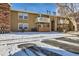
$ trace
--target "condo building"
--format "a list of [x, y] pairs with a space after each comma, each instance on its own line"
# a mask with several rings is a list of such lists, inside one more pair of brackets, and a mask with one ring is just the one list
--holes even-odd
[[74, 21], [69, 20], [71, 19], [66, 17], [62, 16], [64, 17], [60, 16], [56, 16], [55, 14], [55, 16], [47, 14], [43, 14], [31, 12], [22, 11], [18, 10], [12, 10], [9, 4], [5, 3], [0, 3], [0, 33], [1, 31], [10, 32], [29, 32], [34, 31], [41, 32], [45, 32], [58, 31], [62, 32], [65, 31], [63, 32], [68, 31], [74, 31], [75, 30], [75, 26], [73, 22]]

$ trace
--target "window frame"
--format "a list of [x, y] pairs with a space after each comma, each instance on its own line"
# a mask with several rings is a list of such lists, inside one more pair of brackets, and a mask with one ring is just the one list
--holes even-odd
[[23, 13], [23, 19], [26, 19], [24, 17], [26, 16], [27, 17], [26, 21], [28, 18], [28, 13]]
[[[22, 28], [24, 29], [26, 27], [28, 28], [24, 30], [28, 30], [29, 28], [29, 24], [28, 23], [18, 23], [18, 30], [23, 30], [21, 29], [19, 28], [21, 24], [22, 24]], [[27, 26], [25, 26], [26, 24]]]
[[[22, 15], [19, 15], [19, 20], [20, 19], [23, 19], [23, 17]], [[20, 18], [21, 16], [22, 16], [22, 18]]]
[[[18, 17], [19, 20], [28, 20], [28, 13], [18, 13]], [[22, 18], [19, 17], [20, 16], [22, 16]], [[26, 15], [27, 18], [25, 18]]]

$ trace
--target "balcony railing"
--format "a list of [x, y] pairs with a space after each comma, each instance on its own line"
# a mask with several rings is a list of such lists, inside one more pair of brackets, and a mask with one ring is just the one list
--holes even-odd
[[44, 17], [37, 17], [36, 22], [44, 22], [49, 23], [50, 22], [50, 18]]

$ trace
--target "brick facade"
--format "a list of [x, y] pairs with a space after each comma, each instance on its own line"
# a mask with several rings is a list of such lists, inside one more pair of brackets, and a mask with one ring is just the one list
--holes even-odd
[[0, 3], [0, 31], [5, 31], [6, 32], [10, 31], [10, 5], [6, 3]]

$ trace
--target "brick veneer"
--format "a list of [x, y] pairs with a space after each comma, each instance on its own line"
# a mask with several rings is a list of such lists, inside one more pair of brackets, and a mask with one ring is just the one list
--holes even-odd
[[[10, 5], [7, 3], [0, 3], [0, 31], [10, 32], [8, 31], [10, 31]], [[2, 28], [3, 28], [3, 29], [2, 30]]]

